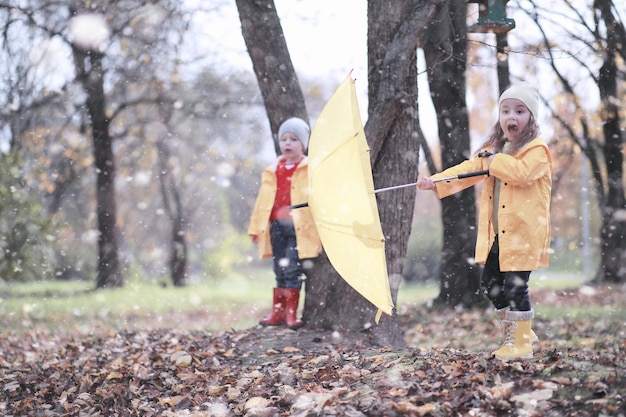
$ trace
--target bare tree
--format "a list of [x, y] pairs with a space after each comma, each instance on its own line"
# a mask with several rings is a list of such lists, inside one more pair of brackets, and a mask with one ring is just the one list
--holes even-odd
[[[416, 180], [419, 143], [419, 123], [417, 115], [416, 48], [427, 27], [427, 23], [436, 13], [444, 1], [409, 1], [391, 4], [377, 0], [368, 2], [368, 69], [369, 117], [365, 128], [371, 152], [375, 182], [378, 188]], [[304, 112], [303, 103], [297, 108], [291, 100], [299, 102], [301, 95], [292, 92], [299, 89], [273, 2], [269, 0], [252, 2], [237, 0], [242, 28], [271, 120], [280, 121], [279, 109], [284, 109], [284, 103], [291, 103], [290, 112], [281, 112], [280, 116], [293, 115], [294, 109]], [[307, 325], [327, 329], [339, 328], [353, 331], [368, 328], [375, 314], [375, 308], [342, 280], [322, 255], [307, 282], [307, 293], [304, 312]], [[392, 298], [396, 299], [411, 224], [415, 194], [415, 189], [406, 189], [379, 197], [381, 220], [387, 242], [387, 258], [392, 289]], [[401, 346], [403, 342], [397, 324], [391, 319], [384, 316], [379, 326], [374, 327], [373, 338], [380, 344]], [[268, 93], [280, 87], [284, 92], [272, 96]]]
[[[436, 111], [442, 159], [442, 170], [455, 165], [470, 157], [469, 119], [465, 100], [466, 92], [465, 76], [467, 51], [466, 22], [467, 4], [462, 0], [452, 0], [442, 9], [437, 18], [430, 21], [430, 29], [423, 45], [427, 66], [431, 97]], [[441, 200], [443, 229], [443, 240], [439, 284], [440, 292], [434, 303], [443, 306], [455, 306], [461, 303], [467, 306], [479, 305], [486, 300], [479, 295], [479, 268], [473, 261], [476, 238], [476, 214], [475, 191], [471, 187], [451, 197]]]
[[606, 39], [599, 44], [603, 46], [602, 52], [603, 64], [599, 71], [598, 80], [598, 87], [602, 103], [603, 132], [604, 136], [603, 156], [605, 160], [607, 172], [607, 199], [602, 211], [603, 215], [603, 221], [600, 234], [601, 238], [601, 266], [596, 276], [596, 281], [617, 283], [626, 282], [626, 220], [624, 216], [626, 209], [626, 199], [624, 195], [623, 172], [623, 149], [624, 137], [620, 127], [621, 123], [618, 94], [618, 80], [623, 79], [623, 74], [619, 75], [617, 60], [621, 57], [623, 63], [626, 56], [624, 49], [626, 42], [626, 30], [618, 15], [614, 14], [615, 8], [612, 1], [601, 1], [595, 0], [594, 9], [599, 19], [606, 26]]
[[[88, 4], [68, 0], [61, 9], [56, 2], [41, 2], [31, 5], [17, 6], [0, 4], [0, 8], [6, 7], [13, 12], [12, 16], [23, 22], [25, 31], [39, 31], [52, 39], [61, 40], [71, 47], [76, 83], [70, 82], [66, 89], [70, 98], [67, 103], [68, 108], [75, 103], [82, 117], [81, 133], [91, 137], [96, 181], [95, 191], [98, 238], [98, 262], [96, 284], [97, 288], [122, 286], [124, 282], [119, 252], [120, 240], [115, 184], [117, 170], [113, 142], [121, 137], [119, 123], [114, 130], [112, 121], [129, 108], [154, 100], [150, 85], [159, 84], [150, 82], [173, 64], [159, 61], [166, 53], [158, 54], [157, 45], [169, 44], [173, 38], [167, 34], [182, 32], [177, 29], [170, 32], [166, 24], [176, 16], [176, 4], [166, 0], [138, 6], [136, 2], [128, 1], [110, 2], [105, 0]], [[53, 188], [51, 208], [58, 209], [69, 185], [78, 177], [71, 166], [67, 169], [67, 159], [60, 158], [64, 164], [59, 165], [67, 175], [58, 175]], [[106, 28], [112, 37], [94, 41], [89, 31], [98, 32]], [[72, 30], [72, 25], [84, 18], [89, 18], [87, 31]], [[70, 91], [76, 92], [75, 84], [84, 92], [84, 107]], [[104, 54], [105, 46], [120, 46], [121, 54]], [[141, 78], [146, 71], [153, 75], [149, 81]], [[66, 119], [71, 122], [75, 114], [65, 114]], [[176, 232], [177, 240], [182, 234]]]
[[[180, 287], [185, 285], [188, 259], [188, 247], [186, 238], [187, 218], [185, 215], [185, 209], [182, 202], [180, 186], [176, 180], [176, 176], [167, 139], [167, 135], [160, 135], [157, 140], [156, 144], [158, 152], [158, 165], [159, 171], [158, 175], [161, 193], [166, 213], [171, 224], [171, 235], [169, 265], [172, 282], [174, 286]], [[165, 126], [168, 127], [172, 116], [172, 107], [166, 104], [159, 107]], [[169, 100], [164, 100], [165, 103], [169, 103]]]
[[[523, 9], [535, 23], [542, 36], [544, 45], [550, 45], [552, 40], [547, 28], [561, 27], [575, 45], [568, 51], [572, 65], [577, 65], [596, 84], [601, 101], [602, 138], [593, 138], [590, 116], [581, 108], [585, 99], [576, 94], [575, 83], [557, 64], [558, 58], [553, 55], [550, 47], [546, 48], [549, 65], [566, 95], [575, 108], [578, 130], [571, 121], [558, 114], [556, 110], [552, 110], [553, 117], [583, 152], [591, 166], [602, 222], [600, 233], [601, 260], [594, 281], [599, 282], [624, 282], [626, 278], [626, 223], [623, 219], [626, 208], [623, 180], [623, 134], [619, 127], [621, 123], [618, 90], [618, 84], [623, 79], [624, 67], [619, 65], [626, 57], [623, 46], [626, 42], [626, 31], [613, 1], [594, 1], [592, 6], [593, 20], [588, 22], [576, 5], [564, 1], [563, 6], [574, 17], [567, 20], [570, 26], [564, 27], [561, 21], [553, 20], [553, 10], [543, 8], [531, 1], [532, 9]], [[602, 57], [602, 64], [597, 73], [579, 53], [580, 44]]]
[[[115, 192], [115, 160], [113, 150], [113, 139], [109, 131], [110, 119], [106, 114], [107, 108], [104, 86], [103, 54], [96, 48], [86, 49], [82, 45], [72, 44], [77, 79], [81, 82], [87, 95], [86, 106], [90, 121], [97, 178], [97, 202], [96, 207], [98, 223], [98, 263], [96, 284], [97, 288], [124, 286], [124, 282], [118, 254], [117, 219]], [[70, 15], [74, 15], [79, 11], [70, 7]]]

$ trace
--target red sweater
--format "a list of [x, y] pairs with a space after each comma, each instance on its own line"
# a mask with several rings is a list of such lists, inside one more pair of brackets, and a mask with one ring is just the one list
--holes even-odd
[[273, 208], [270, 217], [270, 221], [281, 219], [291, 219], [291, 214], [289, 207], [291, 204], [291, 200], [290, 196], [291, 192], [291, 182], [293, 174], [298, 163], [293, 164], [289, 164], [289, 169], [285, 161], [280, 161], [277, 166], [276, 169], [277, 189]]

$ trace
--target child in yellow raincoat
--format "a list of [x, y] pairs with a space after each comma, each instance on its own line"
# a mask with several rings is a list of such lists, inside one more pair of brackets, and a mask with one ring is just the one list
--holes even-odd
[[[418, 181], [417, 187], [422, 190], [434, 190], [441, 199], [485, 180], [481, 196], [475, 259], [476, 263], [485, 265], [481, 279], [481, 289], [494, 305], [505, 337], [504, 345], [491, 354], [501, 359], [529, 358], [533, 356], [532, 343], [538, 339], [530, 326], [534, 315], [528, 292], [528, 282], [531, 271], [541, 267], [547, 267], [550, 238], [550, 221], [551, 177], [552, 163], [549, 148], [540, 134], [537, 122], [538, 98], [536, 90], [530, 86], [522, 84], [511, 87], [503, 92], [499, 99], [499, 120], [495, 125], [492, 134], [473, 157], [430, 178], [424, 177]], [[450, 181], [432, 181], [437, 179], [482, 170], [489, 170], [489, 176], [479, 176]]]
[[308, 202], [308, 164], [306, 153], [310, 132], [309, 126], [303, 119], [293, 117], [280, 124], [278, 135], [281, 154], [274, 163], [265, 169], [261, 178], [261, 185], [251, 217], [248, 233], [254, 243], [259, 244], [259, 257], [264, 258], [273, 257], [273, 268], [276, 278], [276, 285], [273, 296], [273, 307], [271, 313], [259, 322], [264, 326], [272, 326], [285, 324], [292, 329], [297, 329], [304, 324], [296, 315], [302, 283], [305, 276], [302, 260], [317, 257], [322, 249], [321, 242], [310, 209], [306, 207], [290, 210], [288, 206]]

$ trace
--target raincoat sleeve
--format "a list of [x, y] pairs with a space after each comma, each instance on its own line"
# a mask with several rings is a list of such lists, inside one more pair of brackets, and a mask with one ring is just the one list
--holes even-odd
[[268, 168], [263, 173], [261, 177], [261, 184], [260, 188], [251, 217], [248, 229], [248, 235], [254, 235], [258, 236], [259, 258], [268, 258], [272, 256], [272, 251], [270, 241], [269, 220], [275, 197], [277, 184], [275, 175], [272, 170]]
[[501, 180], [522, 188], [531, 186], [539, 179], [543, 177], [550, 171], [551, 161], [549, 150], [545, 145], [539, 144], [528, 149], [524, 154], [522, 158], [517, 158], [513, 156], [505, 154], [496, 154], [493, 159], [489, 167], [490, 174]]
[[[437, 174], [433, 175], [430, 177], [434, 180], [451, 176], [484, 170], [488, 170], [487, 162], [487, 158], [481, 158], [476, 156], [468, 160], [464, 161]], [[456, 179], [452, 181], [444, 181], [436, 182], [436, 194], [441, 199], [466, 189], [484, 180], [485, 176], [478, 176], [460, 179]]]

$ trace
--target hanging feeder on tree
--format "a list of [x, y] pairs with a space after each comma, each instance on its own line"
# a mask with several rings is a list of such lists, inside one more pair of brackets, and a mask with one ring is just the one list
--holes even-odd
[[473, 33], [490, 33], [503, 34], [515, 28], [515, 23], [514, 19], [507, 18], [505, 6], [508, 0], [468, 0], [468, 3], [477, 3], [479, 8], [478, 22], [468, 28], [468, 32]]

